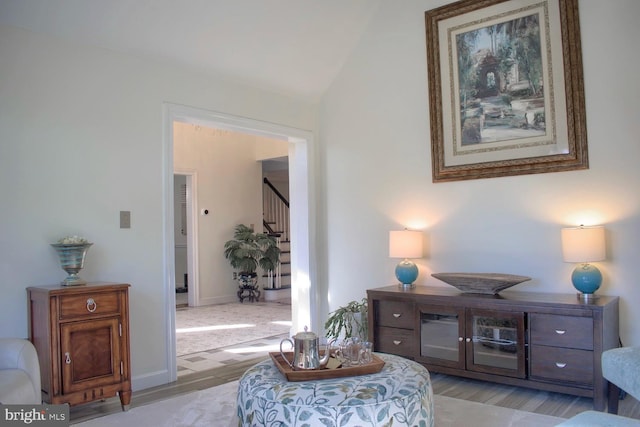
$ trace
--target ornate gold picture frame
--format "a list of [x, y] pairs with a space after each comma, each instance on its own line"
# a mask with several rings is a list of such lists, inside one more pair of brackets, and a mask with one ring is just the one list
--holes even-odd
[[425, 12], [433, 181], [438, 182], [575, 170], [588, 168], [588, 157], [578, 4], [578, 0], [463, 0]]

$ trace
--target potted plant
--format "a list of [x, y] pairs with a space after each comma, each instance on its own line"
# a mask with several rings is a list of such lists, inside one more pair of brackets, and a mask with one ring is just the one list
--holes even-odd
[[256, 271], [258, 266], [267, 272], [275, 270], [279, 262], [280, 252], [276, 239], [264, 233], [257, 233], [251, 228], [242, 224], [235, 226], [234, 238], [226, 242], [224, 246], [224, 255], [234, 269], [238, 270], [238, 280], [241, 287], [250, 287], [255, 288], [257, 281], [257, 275]]
[[359, 337], [364, 341], [368, 340], [368, 308], [367, 299], [364, 298], [360, 301], [352, 301], [330, 313], [324, 327], [326, 331], [327, 338], [331, 339], [333, 338], [338, 339], [339, 337], [345, 339], [355, 336]]

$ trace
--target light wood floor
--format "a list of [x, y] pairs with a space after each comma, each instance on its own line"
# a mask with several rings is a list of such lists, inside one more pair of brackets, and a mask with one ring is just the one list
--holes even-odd
[[[195, 391], [202, 390], [239, 379], [247, 369], [260, 361], [264, 360], [264, 356], [256, 359], [240, 362], [235, 364], [187, 375], [179, 378], [176, 382], [139, 391], [133, 392], [130, 408], [136, 407]], [[71, 407], [70, 412], [71, 424], [77, 423], [101, 416], [121, 411], [120, 399], [116, 397], [102, 401]]]
[[[576, 414], [593, 408], [591, 399], [563, 394], [540, 391], [467, 379], [436, 373], [431, 373], [433, 392], [439, 395], [503, 407], [565, 418], [569, 418]], [[142, 406], [149, 403], [166, 399], [182, 394], [205, 389], [239, 379], [247, 368], [264, 359], [262, 357], [228, 366], [199, 372], [182, 377], [173, 383], [132, 393], [131, 407]], [[113, 398], [103, 401], [72, 407], [70, 412], [71, 424], [121, 411], [119, 399]], [[619, 415], [640, 419], [640, 402], [627, 395], [619, 404]]]
[[[565, 418], [569, 418], [581, 412], [588, 410], [593, 410], [593, 403], [592, 399], [559, 393], [534, 390], [520, 387], [504, 385], [440, 374], [432, 373], [431, 375], [434, 394], [503, 407], [541, 414]], [[619, 415], [640, 419], [640, 402], [627, 395], [619, 404]]]

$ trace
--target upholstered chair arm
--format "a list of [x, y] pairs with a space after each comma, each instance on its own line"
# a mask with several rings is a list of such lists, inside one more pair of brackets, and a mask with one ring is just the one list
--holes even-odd
[[0, 338], [0, 369], [19, 369], [25, 371], [30, 378], [34, 388], [34, 395], [38, 397], [41, 393], [41, 383], [39, 362], [36, 350], [32, 343], [26, 339], [12, 338]]

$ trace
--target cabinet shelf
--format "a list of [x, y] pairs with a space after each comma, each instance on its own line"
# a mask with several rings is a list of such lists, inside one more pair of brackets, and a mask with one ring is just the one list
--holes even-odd
[[427, 319], [422, 321], [435, 324], [437, 324], [449, 326], [453, 325], [457, 325], [457, 320], [455, 319], [446, 320], [438, 319], [437, 320], [431, 319]]
[[516, 328], [512, 327], [493, 326], [481, 325], [480, 325], [475, 326], [479, 329], [491, 331], [496, 330], [503, 331], [516, 332], [517, 330]]
[[496, 345], [500, 346], [507, 345], [516, 345], [518, 341], [503, 339], [498, 339], [482, 337], [475, 336], [471, 339], [476, 343], [482, 343]]
[[440, 345], [424, 344], [423, 343], [422, 348], [429, 348], [439, 350], [451, 350], [451, 347], [444, 346]]

